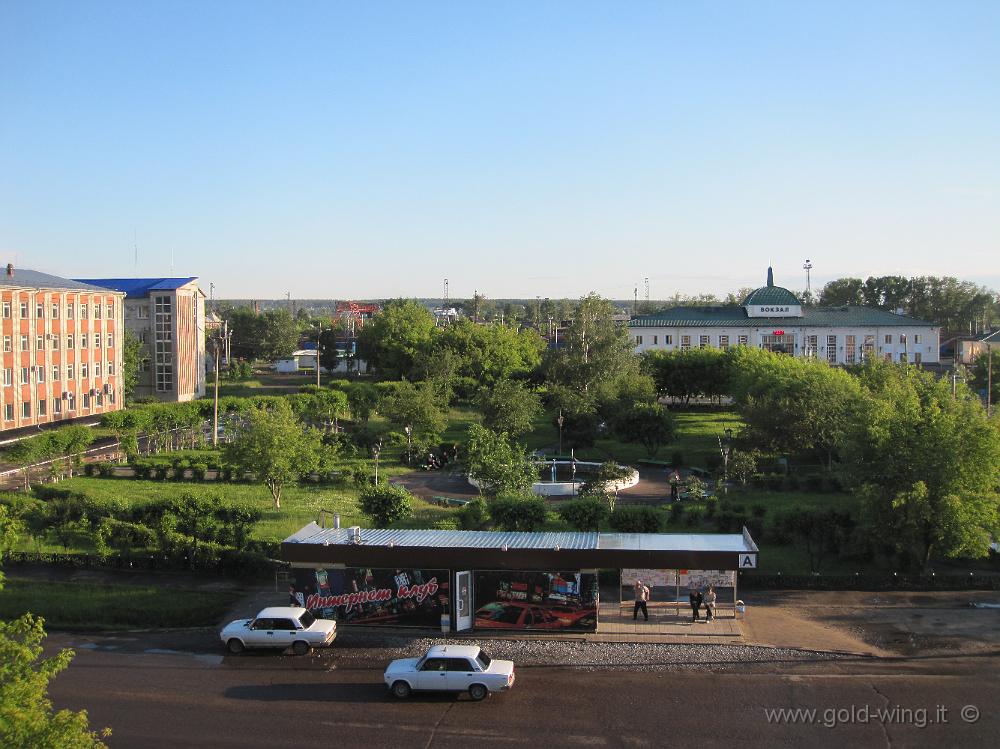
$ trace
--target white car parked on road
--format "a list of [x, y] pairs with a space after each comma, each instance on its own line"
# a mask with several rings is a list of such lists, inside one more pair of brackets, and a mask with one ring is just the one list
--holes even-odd
[[398, 659], [391, 662], [384, 673], [384, 681], [394, 696], [402, 699], [409, 696], [412, 691], [441, 691], [460, 692], [467, 691], [473, 700], [482, 700], [491, 693], [511, 688], [515, 679], [513, 662], [506, 660], [493, 660], [477, 646], [447, 645], [438, 645], [430, 648], [423, 658]]
[[229, 623], [221, 630], [220, 637], [230, 653], [237, 654], [248, 648], [291, 648], [296, 655], [303, 655], [312, 648], [330, 645], [336, 637], [336, 621], [317, 619], [307, 609], [299, 607], [269, 607], [260, 611], [256, 618], [237, 620]]

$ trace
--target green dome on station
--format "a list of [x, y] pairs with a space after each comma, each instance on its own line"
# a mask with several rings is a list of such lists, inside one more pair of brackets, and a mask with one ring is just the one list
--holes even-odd
[[762, 305], [775, 306], [790, 306], [801, 305], [801, 301], [790, 291], [786, 288], [775, 286], [773, 282], [773, 269], [768, 267], [767, 285], [752, 291], [743, 302], [743, 306], [758, 306]]

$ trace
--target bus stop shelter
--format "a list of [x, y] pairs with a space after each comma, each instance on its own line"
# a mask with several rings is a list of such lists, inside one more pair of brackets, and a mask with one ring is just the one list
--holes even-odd
[[321, 616], [349, 624], [437, 627], [445, 623], [453, 630], [597, 631], [600, 612], [609, 610], [601, 602], [598, 570], [616, 570], [623, 587], [634, 582], [621, 577], [638, 571], [661, 571], [665, 575], [702, 571], [718, 575], [757, 567], [758, 549], [747, 530], [737, 534], [633, 534], [585, 532], [525, 532], [340, 528], [325, 528], [312, 522], [282, 542], [281, 554], [292, 570], [289, 598]]

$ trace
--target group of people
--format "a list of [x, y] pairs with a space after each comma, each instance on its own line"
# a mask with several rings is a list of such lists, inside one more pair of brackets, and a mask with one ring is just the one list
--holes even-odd
[[[706, 621], [714, 620], [717, 595], [713, 585], [709, 585], [706, 591], [702, 592], [700, 588], [693, 586], [689, 589], [689, 600], [692, 611], [692, 622], [700, 621], [700, 610], [704, 605], [706, 613]], [[647, 606], [650, 594], [650, 588], [643, 584], [641, 580], [637, 579], [634, 586], [635, 596], [633, 615], [633, 620], [637, 620], [638, 612], [642, 612], [645, 621], [649, 620], [648, 610]]]
[[451, 462], [457, 460], [459, 449], [457, 444], [451, 449], [446, 447], [442, 449], [439, 456], [432, 452], [428, 452], [427, 456], [424, 462], [418, 466], [420, 469], [429, 471], [442, 469]]

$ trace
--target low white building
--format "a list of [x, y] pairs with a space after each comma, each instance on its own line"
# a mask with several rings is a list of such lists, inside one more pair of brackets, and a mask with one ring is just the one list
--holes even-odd
[[315, 371], [317, 352], [316, 350], [297, 350], [289, 357], [277, 360], [275, 363], [275, 370], [280, 373], [293, 373], [301, 371]]
[[919, 364], [939, 362], [939, 328], [931, 323], [901, 314], [864, 306], [804, 307], [791, 291], [774, 285], [772, 269], [768, 268], [767, 285], [752, 292], [741, 305], [669, 308], [654, 314], [635, 317], [628, 323], [637, 353], [653, 350], [685, 350], [693, 348], [726, 348], [742, 345], [805, 357], [819, 358], [834, 364], [855, 364], [870, 358]]

